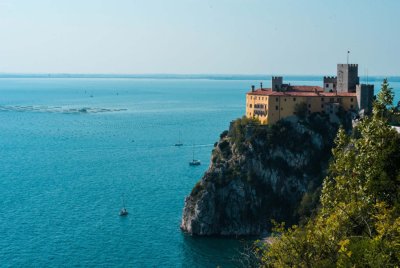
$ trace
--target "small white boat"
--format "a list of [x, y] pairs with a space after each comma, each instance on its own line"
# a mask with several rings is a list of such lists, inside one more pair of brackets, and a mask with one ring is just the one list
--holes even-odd
[[181, 141], [181, 133], [179, 130], [179, 139], [177, 143], [174, 145], [178, 147], [180, 146], [183, 146], [183, 143]]
[[128, 212], [125, 206], [124, 197], [122, 197], [123, 206], [119, 213], [119, 216], [127, 216], [128, 214]]
[[192, 161], [189, 162], [189, 165], [192, 166], [197, 166], [201, 164], [200, 160], [196, 160], [194, 157], [194, 144], [193, 146], [193, 154]]
[[125, 216], [128, 215], [128, 210], [127, 212], [126, 208], [122, 208], [120, 211], [119, 215], [121, 216]]
[[189, 162], [189, 165], [192, 166], [197, 166], [201, 164], [200, 160], [193, 159], [193, 160]]

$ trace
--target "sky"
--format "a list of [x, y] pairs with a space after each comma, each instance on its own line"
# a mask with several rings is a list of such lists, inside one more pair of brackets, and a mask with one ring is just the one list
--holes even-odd
[[350, 51], [350, 63], [358, 63], [360, 76], [366, 73], [373, 75], [400, 75], [400, 0], [337, 0], [333, 1], [315, 0], [146, 0], [0, 0], [0, 73], [89, 73], [132, 74], [260, 74], [336, 75], [336, 63], [346, 63], [347, 51]]

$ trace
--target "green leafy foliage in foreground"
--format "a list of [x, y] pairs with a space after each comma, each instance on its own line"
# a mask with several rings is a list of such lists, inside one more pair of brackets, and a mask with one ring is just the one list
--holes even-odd
[[325, 179], [320, 199], [321, 203], [318, 213], [302, 226], [296, 226], [286, 229], [283, 224], [276, 224], [274, 237], [270, 238], [272, 242], [257, 249], [262, 267], [400, 267], [400, 135], [388, 125], [387, 106], [391, 105], [389, 97], [389, 103], [382, 103], [388, 99], [378, 95], [374, 110], [374, 115], [370, 118], [365, 118], [356, 128], [352, 136], [347, 135], [343, 129], [339, 130], [336, 140], [336, 146], [333, 150], [333, 160], [330, 165], [329, 176]]
[[378, 117], [386, 118], [391, 125], [395, 125], [400, 126], [400, 100], [395, 107], [393, 103], [394, 98], [394, 94], [393, 90], [389, 85], [387, 79], [384, 79], [382, 84], [381, 89], [377, 96], [377, 99], [374, 105], [374, 112]]

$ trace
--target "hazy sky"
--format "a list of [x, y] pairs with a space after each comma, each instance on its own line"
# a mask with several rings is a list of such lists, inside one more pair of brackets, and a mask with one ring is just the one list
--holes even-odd
[[369, 74], [400, 75], [400, 0], [337, 0], [333, 1], [313, 0], [278, 0], [113, 0], [0, 0], [0, 72], [57, 73], [168, 73], [231, 74], [336, 74], [336, 63], [346, 63], [346, 52], [350, 49], [350, 62], [358, 63], [361, 76], [368, 69]]

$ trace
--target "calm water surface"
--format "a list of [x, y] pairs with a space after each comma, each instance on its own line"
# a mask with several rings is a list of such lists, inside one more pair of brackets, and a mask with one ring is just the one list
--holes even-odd
[[[241, 80], [173, 79], [88, 79], [2, 78], [0, 84], [0, 252], [1, 266], [41, 267], [46, 266], [149, 267], [231, 267], [239, 265], [232, 259], [237, 257], [243, 243], [233, 239], [199, 238], [188, 236], [180, 231], [179, 226], [185, 197], [207, 168], [213, 144], [223, 130], [227, 129], [230, 121], [244, 114], [244, 93], [257, 81]], [[320, 85], [320, 79], [311, 77], [296, 77], [290, 83]], [[124, 196], [130, 214], [124, 218], [117, 216]], [[190, 167], [187, 162], [192, 158], [194, 144], [195, 157], [202, 161], [202, 166]], [[390, 84], [396, 89], [398, 101], [400, 84], [399, 78]], [[180, 131], [184, 147], [173, 146], [178, 140]], [[380, 79], [375, 82], [379, 89]], [[264, 84], [269, 85], [270, 81], [266, 80]]]

